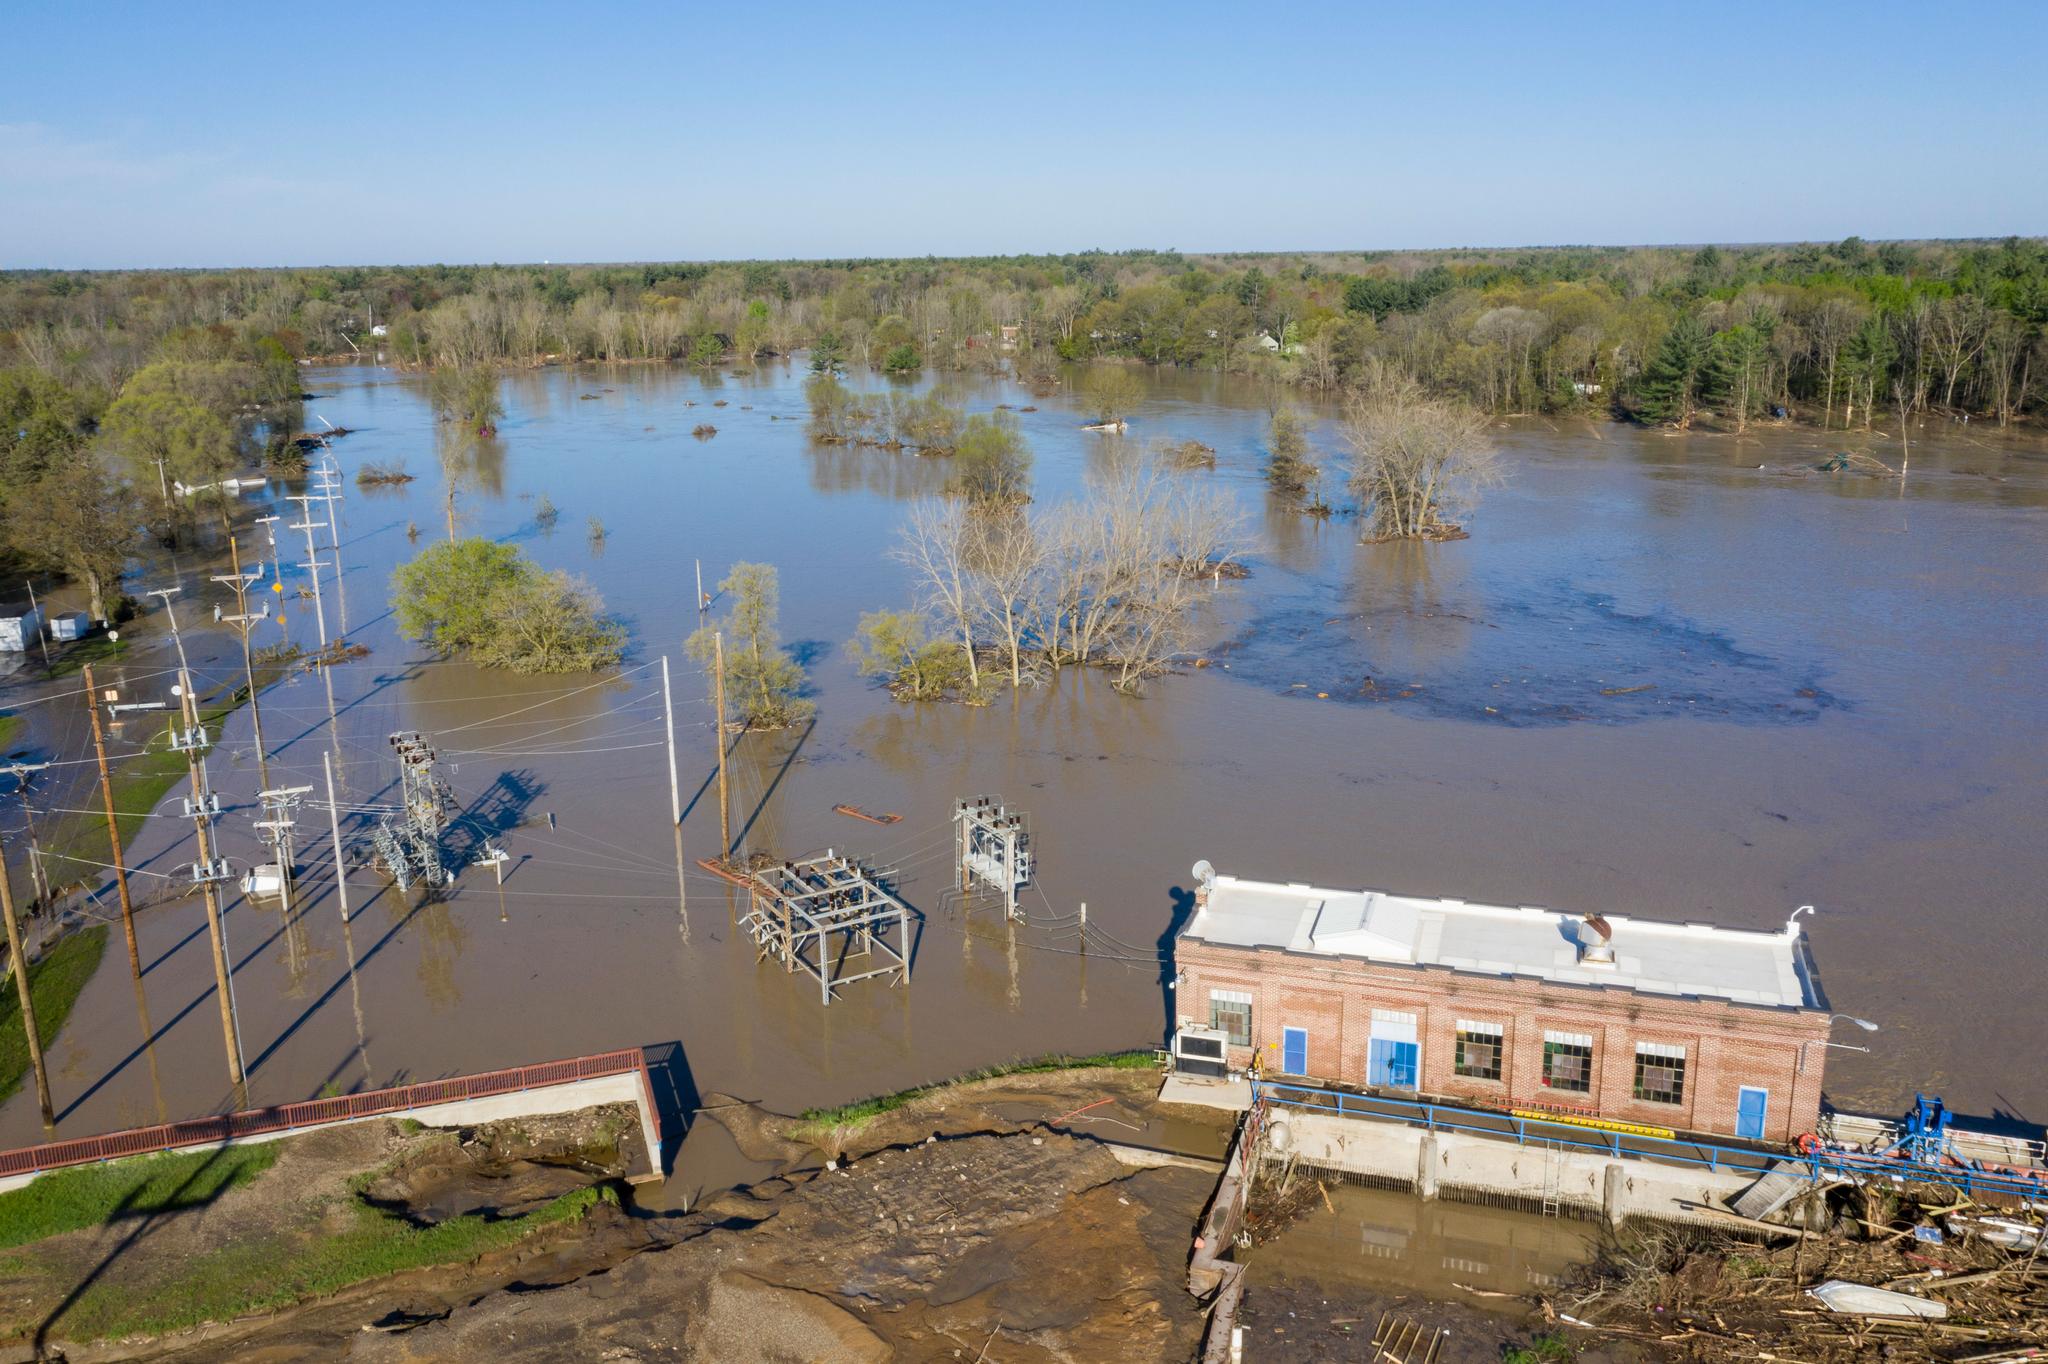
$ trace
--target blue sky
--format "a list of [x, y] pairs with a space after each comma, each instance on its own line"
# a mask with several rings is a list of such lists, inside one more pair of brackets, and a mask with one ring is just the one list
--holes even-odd
[[101, 267], [957, 254], [1154, 246], [1199, 251], [1966, 236], [2048, 233], [2048, 4], [1247, 5], [447, 4], [12, 6], [3, 26], [10, 56], [0, 88], [0, 267]]

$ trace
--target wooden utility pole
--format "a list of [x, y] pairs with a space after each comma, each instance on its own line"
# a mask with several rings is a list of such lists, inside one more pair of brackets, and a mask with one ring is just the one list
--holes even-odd
[[53, 909], [53, 896], [43, 864], [29, 797], [28, 782], [30, 774], [47, 769], [49, 763], [29, 764], [17, 762], [8, 765], [16, 780], [25, 820], [26, 833], [29, 844], [29, 862], [32, 892], [45, 913]]
[[186, 725], [183, 742], [173, 742], [187, 753], [198, 859], [194, 869], [201, 886], [208, 922], [216, 981], [231, 1081], [239, 1089], [247, 1084], [238, 1032], [218, 896], [210, 831], [211, 801], [201, 753], [205, 739], [199, 722], [189, 671], [180, 670], [180, 709]]
[[83, 668], [83, 678], [87, 699], [111, 853], [124, 929], [133, 974], [139, 982], [142, 973], [123, 849], [118, 827], [99, 709], [99, 698], [94, 682], [92, 666], [88, 663]]
[[732, 847], [730, 834], [726, 737], [725, 669], [723, 659], [722, 632], [714, 632], [714, 688], [716, 719], [714, 729], [718, 758], [718, 781], [721, 842], [719, 860], [722, 864], [729, 859]]
[[0, 912], [4, 914], [13, 975], [20, 1003], [25, 1038], [34, 1073], [43, 1124], [47, 1127], [54, 1125], [54, 1112], [41, 1042], [31, 995], [29, 977], [11, 889], [11, 877], [5, 865], [4, 858], [0, 858]]

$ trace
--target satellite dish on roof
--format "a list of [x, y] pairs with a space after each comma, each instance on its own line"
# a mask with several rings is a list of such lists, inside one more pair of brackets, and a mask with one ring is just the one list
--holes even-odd
[[1205, 890], [1212, 887], [1215, 879], [1216, 873], [1211, 863], [1206, 860], [1197, 860], [1192, 869], [1192, 875], [1199, 885]]

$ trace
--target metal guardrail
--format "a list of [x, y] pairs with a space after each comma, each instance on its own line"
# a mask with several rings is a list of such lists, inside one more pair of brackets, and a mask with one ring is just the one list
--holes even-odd
[[149, 1153], [225, 1143], [249, 1137], [395, 1113], [426, 1106], [510, 1093], [620, 1074], [638, 1073], [649, 1114], [657, 1111], [644, 1051], [636, 1048], [207, 1117], [42, 1144], [0, 1152], [0, 1178]]
[[1716, 1170], [1765, 1171], [1787, 1161], [1804, 1167], [1814, 1183], [1832, 1177], [1857, 1179], [1886, 1178], [1901, 1182], [1946, 1184], [1972, 1196], [1991, 1194], [2027, 1199], [2048, 1199], [2048, 1170], [2034, 1175], [1925, 1164], [1888, 1157], [1826, 1150], [1810, 1153], [1790, 1153], [1758, 1147], [1734, 1147], [1705, 1142], [1596, 1131], [1569, 1123], [1446, 1104], [1379, 1097], [1255, 1080], [1254, 1096], [1272, 1104], [1344, 1116], [1397, 1121], [1434, 1130], [1459, 1131], [1526, 1144], [1532, 1140], [1553, 1147], [1591, 1151], [1617, 1158], [1644, 1158]]

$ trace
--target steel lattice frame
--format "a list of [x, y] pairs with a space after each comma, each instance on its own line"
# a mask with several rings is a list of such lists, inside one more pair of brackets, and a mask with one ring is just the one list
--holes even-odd
[[[791, 972], [802, 970], [819, 983], [822, 1003], [830, 1004], [841, 986], [872, 977], [891, 976], [891, 984], [910, 981], [910, 909], [862, 866], [828, 851], [824, 856], [766, 867], [748, 872], [749, 909], [741, 925], [758, 946], [760, 959], [776, 958]], [[849, 969], [855, 957], [875, 963], [864, 969]]]

